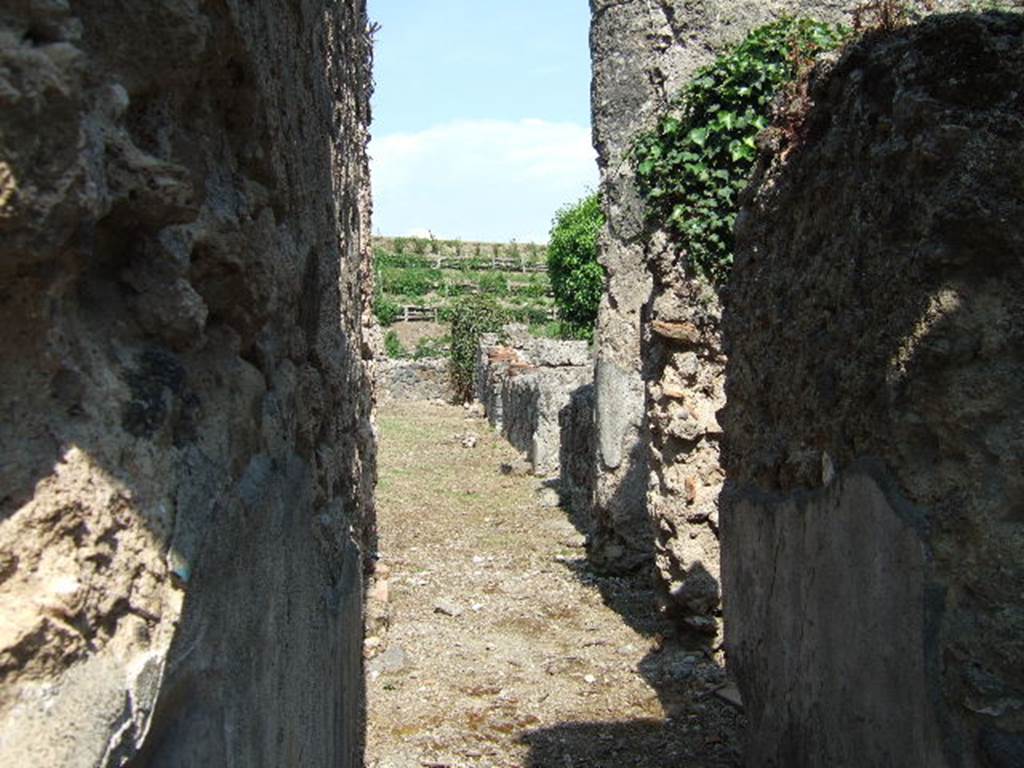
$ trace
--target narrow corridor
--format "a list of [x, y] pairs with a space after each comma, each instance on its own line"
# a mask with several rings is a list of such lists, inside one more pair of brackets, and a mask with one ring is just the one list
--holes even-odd
[[739, 765], [737, 735], [743, 717], [714, 691], [724, 682], [721, 670], [698, 651], [689, 651], [663, 639], [671, 632], [657, 612], [648, 577], [604, 578], [587, 567], [583, 534], [556, 504], [557, 491], [529, 474], [513, 449], [462, 407], [416, 403], [385, 406], [380, 413], [380, 482], [378, 494], [381, 557], [369, 597], [367, 637], [368, 765], [383, 768], [532, 766], [539, 768], [571, 766], [668, 768]]

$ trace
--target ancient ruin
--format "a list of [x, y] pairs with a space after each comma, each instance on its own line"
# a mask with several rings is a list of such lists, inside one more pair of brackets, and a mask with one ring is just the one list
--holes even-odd
[[[1001, 568], [1009, 595], [1020, 574], [1005, 558], [1021, 544], [998, 520], [1016, 505], [1009, 465], [997, 459], [988, 491], [954, 522], [942, 511], [909, 513], [900, 463], [880, 480], [874, 463], [827, 491], [819, 503], [841, 511], [864, 505], [864, 519], [836, 520], [834, 530], [814, 530], [815, 503], [809, 500], [762, 502], [749, 488], [813, 487], [859, 457], [887, 454], [842, 421], [841, 406], [859, 423], [917, 349], [916, 338], [967, 301], [961, 275], [988, 252], [1004, 254], [998, 268], [1019, 270], [1020, 244], [998, 235], [1017, 214], [1003, 209], [1016, 198], [984, 158], [1008, 157], [1019, 137], [1008, 128], [997, 140], [984, 131], [1020, 122], [1013, 97], [1020, 43], [1015, 26], [1003, 17], [987, 27], [937, 22], [914, 41], [866, 47], [819, 88], [818, 131], [843, 107], [849, 122], [803, 156], [796, 152], [765, 175], [745, 230], [747, 261], [726, 293], [732, 328], [721, 329], [722, 297], [679, 259], [665, 233], [646, 229], [624, 157], [628, 140], [709, 54], [711, 41], [736, 35], [785, 8], [820, 18], [837, 18], [842, 4], [739, 4], [730, 15], [672, 5], [611, 4], [594, 6], [595, 131], [602, 154], [607, 225], [603, 261], [609, 272], [609, 292], [601, 311], [595, 405], [598, 450], [595, 516], [606, 540], [624, 541], [638, 557], [646, 514], [667, 610], [717, 644], [722, 637], [720, 596], [725, 591], [729, 660], [741, 683], [754, 724], [748, 765], [884, 764], [912, 730], [907, 765], [1016, 764], [1022, 747], [1013, 735], [1020, 688], [1005, 664], [1022, 662], [1009, 637], [1021, 629], [994, 594], [984, 602], [1005, 619], [980, 618], [980, 604], [955, 594], [989, 594], [974, 578], [999, 580], [988, 568]], [[849, 252], [872, 255], [879, 265], [918, 258], [922, 248], [936, 253], [928, 281], [907, 276], [906, 294], [896, 297], [892, 278], [877, 272], [887, 291], [871, 303], [878, 324], [891, 323], [894, 306], [914, 315], [892, 354], [857, 335], [867, 313], [863, 255], [843, 283], [826, 261]], [[987, 565], [957, 589], [964, 568], [949, 566], [939, 579], [931, 562], [943, 548], [930, 533], [923, 556], [918, 542], [924, 520], [948, 520], [948, 537], [970, 535]], [[973, 394], [967, 413], [998, 413], [996, 432], [1008, 436], [1018, 430], [996, 382], [1015, 358], [993, 351], [987, 395]], [[649, 444], [650, 481], [645, 506], [620, 465], [605, 459], [610, 444]], [[926, 430], [922, 416], [893, 406], [877, 416], [873, 433], [894, 446], [895, 419], [932, 435], [914, 460], [935, 455], [936, 432]], [[945, 415], [965, 410], [948, 399], [968, 385], [942, 384], [921, 368], [916, 385], [897, 376], [920, 397], [932, 397]], [[975, 325], [949, 331], [963, 340], [938, 342], [940, 355], [981, 334], [981, 306], [1010, 317], [1006, 294], [992, 299], [979, 285]], [[934, 603], [940, 590], [950, 590], [945, 652], [962, 672], [938, 674]], [[646, 418], [629, 420], [601, 405], [639, 397], [625, 382], [638, 375], [646, 384]], [[741, 486], [748, 488], [743, 501], [732, 501], [734, 539], [724, 553], [718, 552], [723, 503]], [[845, 699], [850, 678], [862, 679], [868, 669], [872, 682], [859, 684], [862, 729], [849, 729]], [[879, 250], [888, 215], [906, 219], [904, 244]], [[855, 354], [893, 355], [889, 373], [869, 380], [872, 363]], [[870, 126], [857, 134], [874, 95], [861, 82], [879, 90], [890, 106], [873, 109]], [[951, 468], [929, 468], [949, 479], [944, 505], [958, 505]], [[906, 650], [882, 658], [868, 649], [889, 641]], [[971, 454], [943, 427], [967, 473]], [[938, 504], [934, 481], [922, 479], [921, 497]], [[898, 61], [914, 63], [896, 80], [882, 78]], [[947, 81], [948, 110], [928, 91]], [[835, 185], [865, 195], [863, 204], [834, 194]], [[722, 424], [727, 366], [729, 387], [731, 422]], [[830, 433], [848, 453], [839, 460], [836, 445], [814, 449]], [[893, 124], [913, 105], [914, 115], [895, 136]], [[801, 703], [794, 707], [787, 691], [800, 678]], [[837, 170], [850, 147], [864, 147], [854, 161]], [[1016, 456], [1021, 449], [1001, 442], [995, 456]], [[884, 625], [898, 633], [886, 640], [868, 633]], [[801, 352], [807, 370], [793, 374], [794, 352]], [[777, 581], [792, 594], [788, 601], [767, 587]], [[834, 706], [835, 721], [822, 721], [822, 706]], [[733, 450], [727, 468], [720, 459], [723, 442]], [[892, 178], [912, 179], [916, 187], [892, 186]], [[937, 710], [933, 702], [943, 688], [949, 701]], [[984, 650], [988, 643], [1004, 648], [999, 659]], [[945, 197], [935, 190], [939, 177], [949, 180]], [[820, 271], [805, 264], [807, 253], [821, 260]], [[764, 301], [771, 285], [785, 298]], [[914, 454], [909, 435], [899, 454]], [[866, 175], [878, 181], [870, 190], [861, 186]], [[995, 281], [1015, 285], [1010, 271]], [[769, 459], [782, 469], [757, 469]], [[919, 133], [934, 122], [934, 137]], [[850, 211], [862, 212], [845, 228]]]
[[396, 359], [394, 360], [382, 360], [377, 363], [378, 387], [378, 396], [381, 401], [424, 401], [437, 400], [448, 402], [454, 401], [455, 393], [451, 385], [447, 359], [432, 359], [416, 360]]
[[525, 454], [534, 474], [543, 477], [557, 476], [560, 472], [563, 453], [561, 416], [576, 392], [592, 381], [593, 365], [590, 350], [586, 341], [560, 341], [530, 337], [525, 326], [508, 325], [502, 334], [484, 334], [480, 343], [476, 375], [477, 399], [483, 406], [490, 424], [508, 439], [511, 444]]
[[719, 456], [721, 431], [714, 415], [724, 402], [722, 390], [724, 363], [718, 327], [720, 308], [716, 293], [682, 268], [665, 234], [649, 226], [627, 156], [635, 136], [647, 129], [699, 67], [710, 62], [716, 52], [764, 22], [786, 13], [836, 20], [849, 4], [841, 2], [785, 0], [766, 2], [693, 3], [675, 2], [648, 3], [594, 2], [591, 41], [593, 62], [593, 118], [607, 228], [601, 243], [601, 259], [610, 277], [598, 319], [595, 400], [597, 443], [594, 513], [597, 529], [590, 553], [610, 568], [624, 570], [655, 564], [666, 608], [678, 615], [682, 624], [714, 639], [721, 632], [718, 578], [717, 499], [723, 482]]
[[747, 760], [750, 765], [980, 765], [1010, 768], [1024, 759], [1022, 661], [1024, 575], [1021, 516], [1024, 421], [1016, 403], [1024, 354], [1020, 321], [1024, 283], [1021, 171], [1006, 164], [1023, 147], [1024, 21], [1020, 16], [938, 17], [906, 31], [866, 39], [815, 78], [804, 140], [764, 158], [737, 229], [740, 250], [722, 327], [728, 348], [725, 418], [727, 503], [721, 513], [728, 662], [740, 682], [752, 729]]
[[[501, 758], [494, 743], [540, 765], [623, 765], [622, 744], [637, 760], [748, 767], [1018, 768], [1024, 764], [1024, 424], [1018, 403], [1024, 356], [1024, 15], [1002, 11], [936, 16], [913, 26], [898, 2], [868, 3], [896, 13], [805, 74], [803, 98], [784, 126], [761, 132], [757, 172], [740, 211], [737, 262], [729, 279], [714, 288], [645, 211], [627, 155], [637, 135], [721, 47], [786, 12], [825, 20], [850, 20], [851, 4], [837, 0], [592, 0], [593, 125], [607, 225], [600, 260], [608, 273], [594, 343], [531, 338], [522, 327], [483, 337], [475, 388], [491, 424], [526, 463], [505, 463], [509, 449], [469, 409], [425, 402], [451, 399], [445, 362], [385, 362], [373, 314], [367, 152], [373, 35], [364, 0], [13, 0], [0, 9], [0, 760], [5, 766], [353, 766], [364, 765], [366, 657], [370, 675], [407, 671], [417, 652], [385, 647], [392, 603], [414, 617], [397, 635], [408, 645], [428, 618], [443, 633], [426, 641], [436, 675], [412, 675], [407, 695], [450, 690], [467, 697], [447, 709], [416, 699], [422, 721], [467, 731], [455, 740], [481, 765]], [[381, 491], [409, 493], [394, 545], [408, 548], [391, 563], [377, 549], [375, 486], [378, 448], [374, 413], [379, 385], [405, 422], [392, 424], [394, 483]], [[470, 685], [436, 687], [443, 664], [487, 658]], [[436, 245], [436, 260], [462, 258], [461, 240]], [[433, 570], [447, 555], [466, 595]], [[444, 445], [443, 483], [433, 475], [430, 446]], [[566, 722], [582, 700], [604, 719]], [[510, 648], [496, 648], [473, 621], [487, 621]], [[978, 9], [979, 3], [926, 3], [928, 10]], [[492, 750], [473, 751], [473, 732], [489, 735]], [[744, 719], [749, 722], [745, 755], [738, 754]], [[672, 755], [638, 753], [671, 744]]]
[[372, 549], [375, 446], [371, 429], [367, 290], [369, 192], [365, 148], [368, 114], [370, 42], [363, 2], [154, 2], [13, 2], [0, 9], [0, 259], [3, 323], [0, 401], [3, 407], [0, 548], [0, 763], [9, 766], [362, 765], [362, 552]]

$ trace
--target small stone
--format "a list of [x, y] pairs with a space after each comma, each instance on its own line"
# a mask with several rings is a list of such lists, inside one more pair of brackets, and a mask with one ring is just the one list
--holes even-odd
[[445, 599], [439, 599], [434, 606], [434, 612], [451, 617], [457, 617], [461, 615], [463, 611], [461, 607], [449, 600]]
[[556, 489], [548, 487], [544, 487], [538, 491], [537, 496], [538, 503], [545, 508], [557, 508], [560, 504], [560, 495]]
[[658, 320], [654, 320], [651, 325], [653, 332], [665, 338], [695, 344], [699, 341], [700, 337], [699, 329], [692, 323], [688, 322], [673, 322]]
[[374, 660], [371, 664], [371, 672], [376, 672], [378, 676], [381, 674], [392, 674], [404, 671], [408, 665], [408, 657], [404, 650], [399, 645], [391, 645], [388, 649]]
[[715, 690], [715, 695], [721, 699], [729, 703], [738, 708], [743, 708], [741, 693], [734, 683], [729, 683]]
[[373, 583], [367, 594], [368, 600], [383, 603], [389, 602], [389, 582], [385, 579], [380, 579]]
[[363, 654], [365, 659], [371, 659], [379, 653], [383, 643], [382, 639], [375, 636], [365, 638], [364, 643], [364, 649]]
[[500, 468], [502, 474], [508, 476], [526, 476], [532, 474], [532, 467], [525, 459], [519, 458], [510, 463], [503, 463]]

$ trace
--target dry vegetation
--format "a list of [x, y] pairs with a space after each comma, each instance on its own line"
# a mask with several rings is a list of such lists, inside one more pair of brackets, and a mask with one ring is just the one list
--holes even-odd
[[480, 419], [467, 417], [461, 408], [417, 403], [391, 406], [380, 415], [381, 449], [379, 504], [382, 556], [369, 607], [367, 687], [369, 692], [368, 765], [378, 768], [525, 766], [599, 766], [661, 768], [684, 765], [738, 766], [737, 736], [741, 715], [712, 692], [722, 683], [722, 672], [714, 662], [663, 639], [668, 630], [657, 613], [647, 578], [602, 578], [587, 568], [582, 535], [564, 510], [549, 505], [551, 493], [539, 479], [521, 474], [519, 457]]

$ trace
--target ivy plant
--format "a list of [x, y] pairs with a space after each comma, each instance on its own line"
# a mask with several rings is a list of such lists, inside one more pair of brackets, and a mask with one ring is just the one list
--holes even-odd
[[464, 401], [472, 400], [476, 359], [480, 336], [484, 333], [499, 331], [505, 319], [505, 313], [493, 298], [485, 294], [473, 294], [460, 299], [450, 310], [451, 333], [449, 374], [453, 387], [457, 396]]
[[848, 37], [844, 28], [806, 19], [784, 18], [754, 30], [745, 39], [697, 72], [653, 130], [637, 137], [629, 154], [650, 220], [666, 229], [689, 264], [716, 284], [724, 280], [732, 266], [734, 246], [733, 233], [738, 204], [737, 197], [747, 184], [757, 156], [756, 137], [769, 123], [775, 95], [821, 53], [836, 48]]

